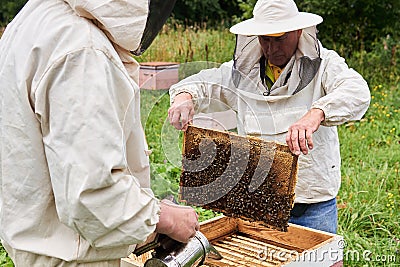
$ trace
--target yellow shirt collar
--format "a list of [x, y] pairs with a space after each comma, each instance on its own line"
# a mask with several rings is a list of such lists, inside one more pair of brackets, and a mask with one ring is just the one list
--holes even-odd
[[[278, 79], [280, 75], [283, 71], [283, 69], [273, 64], [268, 61], [268, 65], [270, 69], [271, 73], [268, 75], [268, 70], [267, 71], [267, 75], [271, 78], [272, 78], [273, 82], [274, 82]], [[274, 76], [272, 77], [270, 77], [271, 76]]]

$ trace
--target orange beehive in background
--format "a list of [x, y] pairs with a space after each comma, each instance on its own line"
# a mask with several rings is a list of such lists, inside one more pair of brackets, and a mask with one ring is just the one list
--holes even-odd
[[178, 82], [178, 70], [179, 64], [175, 62], [144, 62], [140, 64], [139, 83], [139, 87], [142, 89], [156, 90], [165, 89], [169, 89], [171, 85], [172, 85]]

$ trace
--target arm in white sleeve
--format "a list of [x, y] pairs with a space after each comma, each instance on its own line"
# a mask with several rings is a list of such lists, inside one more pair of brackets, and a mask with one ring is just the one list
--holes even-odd
[[[148, 159], [141, 147], [131, 148], [126, 146], [128, 138], [134, 138], [144, 143], [144, 137], [140, 122], [138, 103], [138, 89], [128, 77], [122, 65], [113, 58], [97, 50], [89, 48], [69, 54], [58, 61], [46, 74], [35, 96], [37, 114], [42, 126], [43, 140], [58, 214], [61, 222], [72, 228], [95, 247], [112, 247], [138, 243], [142, 241], [155, 230], [159, 217], [159, 202], [153, 195], [151, 189], [141, 187], [139, 178], [134, 175], [148, 166]], [[129, 150], [133, 151], [141, 161], [133, 168], [128, 167], [127, 154]]]
[[335, 52], [329, 51], [329, 56], [323, 59], [324, 61], [323, 66], [325, 67], [322, 79], [323, 87], [326, 93], [326, 95], [313, 103], [312, 108], [317, 108], [323, 110], [325, 115], [325, 119], [321, 124], [325, 126], [330, 126], [339, 125], [349, 121], [361, 119], [369, 107], [370, 99], [370, 93], [368, 85], [361, 75], [354, 70], [348, 67], [344, 59]]

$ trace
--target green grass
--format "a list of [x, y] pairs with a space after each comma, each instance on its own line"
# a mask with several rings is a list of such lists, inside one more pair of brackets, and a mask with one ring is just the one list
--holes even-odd
[[[388, 64], [380, 62], [383, 57], [387, 57], [387, 51], [380, 49], [367, 54], [363, 52], [349, 59], [349, 64], [362, 73], [369, 83], [372, 95], [371, 106], [362, 121], [349, 123], [339, 127], [342, 158], [342, 185], [338, 196], [339, 218], [339, 234], [344, 236], [347, 245], [345, 249], [345, 266], [400, 266], [400, 214], [399, 210], [400, 198], [399, 172], [400, 166], [400, 93], [398, 61], [393, 63], [393, 57], [400, 58], [398, 54], [391, 57]], [[153, 152], [150, 156], [152, 168], [152, 188], [158, 197], [173, 196], [177, 198], [180, 169], [180, 158], [181, 134], [170, 126], [167, 119], [167, 110], [169, 106], [169, 97], [166, 91], [155, 91], [141, 90], [142, 119], [148, 143]], [[223, 62], [231, 59], [234, 43], [234, 36], [225, 31], [209, 31], [199, 28], [185, 29], [177, 25], [176, 31], [166, 26], [151, 47], [139, 60], [143, 61], [171, 61], [183, 63], [194, 61]], [[213, 217], [214, 213], [197, 207], [201, 221]], [[0, 249], [0, 266], [12, 266], [4, 251]], [[199, 68], [208, 66], [197, 64], [195, 72]]]
[[400, 89], [399, 85], [380, 84], [371, 86], [372, 100], [371, 105], [364, 119], [359, 122], [345, 124], [339, 128], [339, 133], [341, 142], [342, 164], [342, 185], [339, 194], [339, 234], [343, 235], [348, 244], [347, 251], [357, 250], [361, 255], [366, 251], [371, 251], [369, 259], [386, 256], [396, 256], [396, 262], [381, 262], [362, 260], [353, 263], [350, 256], [348, 263], [354, 266], [400, 266], [400, 215], [399, 211], [400, 195], [399, 175], [400, 163], [400, 100], [398, 93]]

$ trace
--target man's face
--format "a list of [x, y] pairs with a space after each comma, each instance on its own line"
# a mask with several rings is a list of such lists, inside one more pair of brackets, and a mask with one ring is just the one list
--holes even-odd
[[259, 42], [262, 48], [265, 57], [273, 64], [282, 68], [286, 66], [293, 54], [295, 53], [302, 30], [297, 30], [295, 31], [288, 32], [283, 35], [278, 37], [264, 36], [258, 36]]

